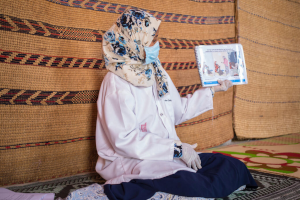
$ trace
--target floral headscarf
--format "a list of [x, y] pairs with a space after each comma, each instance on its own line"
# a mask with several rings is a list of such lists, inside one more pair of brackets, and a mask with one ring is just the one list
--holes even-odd
[[148, 87], [153, 85], [155, 80], [157, 84], [159, 98], [162, 97], [168, 93], [168, 87], [167, 78], [159, 60], [159, 59], [147, 65], [142, 65], [145, 61], [144, 54], [144, 46], [148, 47], [151, 43], [161, 22], [150, 14], [142, 10], [131, 9], [125, 11], [118, 19], [114, 25], [103, 35], [103, 49], [106, 68], [112, 72], [135, 86], [143, 86]]

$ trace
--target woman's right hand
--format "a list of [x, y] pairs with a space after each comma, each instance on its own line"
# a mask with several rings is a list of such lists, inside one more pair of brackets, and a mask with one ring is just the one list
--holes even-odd
[[202, 168], [201, 163], [200, 157], [194, 149], [195, 148], [197, 147], [197, 143], [193, 145], [188, 144], [186, 143], [182, 143], [182, 156], [181, 158], [186, 164], [189, 168], [192, 168], [197, 171], [197, 170]]
[[215, 93], [216, 92], [223, 91], [227, 91], [229, 88], [233, 86], [233, 83], [229, 80], [218, 80], [218, 83], [221, 85], [215, 86], [213, 88]]

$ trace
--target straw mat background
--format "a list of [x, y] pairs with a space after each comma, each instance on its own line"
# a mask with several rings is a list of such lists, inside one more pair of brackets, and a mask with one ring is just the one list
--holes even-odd
[[[123, 11], [130, 7], [138, 7], [146, 10], [162, 20], [159, 39], [161, 47], [160, 58], [164, 67], [170, 75], [182, 97], [201, 87], [198, 72], [195, 65], [194, 46], [202, 44], [219, 44], [235, 42], [234, 2], [230, 0], [221, 1], [215, 0], [211, 1], [203, 0], [192, 1], [186, 0], [155, 0], [151, 1], [129, 0], [119, 1], [115, 0], [106, 2], [94, 0], [0, 0], [0, 125], [1, 129], [0, 146], [0, 185], [6, 185], [41, 180], [80, 173], [94, 170], [97, 157], [95, 143], [96, 102], [101, 82], [107, 72], [102, 61], [102, 34], [109, 29]], [[198, 150], [220, 144], [233, 137], [232, 122], [232, 113], [233, 89], [226, 92], [216, 94], [214, 101], [215, 109], [176, 127], [179, 135], [184, 142], [200, 144]]]
[[300, 69], [299, 65], [300, 59], [300, 1], [264, 0], [238, 0], [238, 41], [243, 45], [246, 61], [249, 84], [236, 87], [236, 91], [234, 101], [234, 124], [236, 135], [240, 138], [264, 138], [293, 133], [299, 133], [300, 125]]

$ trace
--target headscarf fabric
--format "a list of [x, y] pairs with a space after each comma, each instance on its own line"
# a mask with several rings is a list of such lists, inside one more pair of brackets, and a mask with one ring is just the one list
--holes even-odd
[[161, 21], [145, 11], [136, 9], [130, 9], [123, 12], [112, 27], [103, 35], [103, 51], [106, 68], [112, 72], [135, 86], [141, 86], [148, 87], [153, 85], [155, 80], [157, 84], [158, 96], [161, 98], [167, 94], [168, 94], [168, 88], [167, 77], [160, 63], [159, 59], [149, 64], [145, 64], [144, 51], [144, 47], [148, 47], [151, 43], [157, 31]]

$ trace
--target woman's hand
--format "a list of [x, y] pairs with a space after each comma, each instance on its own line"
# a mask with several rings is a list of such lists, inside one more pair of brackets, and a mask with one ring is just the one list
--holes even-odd
[[180, 157], [187, 165], [190, 168], [192, 168], [197, 171], [197, 170], [202, 168], [201, 163], [200, 157], [199, 156], [194, 149], [195, 148], [197, 147], [197, 143], [193, 145], [188, 144], [186, 143], [182, 143], [182, 157]]
[[215, 92], [223, 91], [227, 91], [229, 88], [233, 86], [232, 82], [229, 80], [218, 80], [218, 82], [220, 85], [212, 87], [212, 88], [214, 91]]

